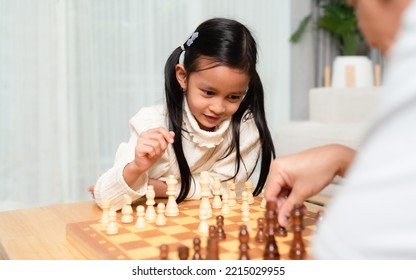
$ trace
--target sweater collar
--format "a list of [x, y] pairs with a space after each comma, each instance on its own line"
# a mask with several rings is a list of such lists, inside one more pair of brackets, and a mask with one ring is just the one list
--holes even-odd
[[201, 147], [213, 148], [219, 144], [224, 140], [225, 133], [230, 125], [231, 117], [222, 122], [214, 131], [206, 131], [200, 128], [195, 118], [191, 112], [188, 105], [187, 101], [185, 96], [184, 101], [184, 110], [185, 108], [184, 117], [184, 124], [192, 139], [192, 141], [196, 143]]

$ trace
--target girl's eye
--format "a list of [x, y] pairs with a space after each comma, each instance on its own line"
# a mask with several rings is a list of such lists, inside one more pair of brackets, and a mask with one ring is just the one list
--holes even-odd
[[211, 91], [203, 90], [204, 94], [209, 95], [207, 96], [212, 96], [215, 94]]
[[237, 101], [241, 100], [242, 96], [238, 95], [231, 95], [227, 98], [232, 101]]

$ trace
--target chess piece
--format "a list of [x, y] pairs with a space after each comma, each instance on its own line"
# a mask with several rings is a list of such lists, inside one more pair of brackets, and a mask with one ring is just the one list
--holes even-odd
[[200, 178], [200, 193], [201, 199], [200, 210], [205, 208], [207, 219], [208, 219], [212, 217], [212, 208], [209, 200], [210, 192], [210, 184], [209, 173], [205, 172], [202, 172]]
[[168, 201], [166, 205], [166, 208], [165, 215], [169, 217], [174, 216], [178, 216], [179, 214], [179, 209], [176, 200], [176, 186], [178, 181], [177, 181], [173, 175], [170, 175], [166, 181], [167, 187], [167, 191], [166, 193], [168, 197]]
[[241, 210], [242, 212], [247, 211], [249, 211], [248, 197], [248, 193], [247, 191], [243, 191], [242, 194], [242, 199]]
[[132, 201], [131, 197], [127, 194], [125, 194], [123, 195], [125, 203], [124, 205], [123, 205], [121, 213], [122, 213], [121, 222], [124, 223], [132, 223], [133, 221], [133, 210], [131, 205]]
[[192, 259], [195, 260], [202, 260], [201, 251], [200, 253], [201, 247], [201, 241], [199, 237], [195, 237], [193, 240], [193, 242], [194, 254]]
[[108, 227], [109, 219], [109, 211], [111, 203], [109, 200], [104, 200], [102, 206], [102, 213], [100, 221], [100, 224], [102, 228], [106, 228]]
[[271, 201], [268, 201], [266, 205], [266, 209], [265, 218], [266, 222], [267, 236], [265, 244], [265, 248], [264, 252], [263, 257], [266, 260], [278, 260], [280, 259], [280, 255], [278, 250], [278, 246], [275, 239], [275, 231], [277, 218], [276, 207], [276, 203]]
[[165, 204], [160, 202], [157, 206], [157, 212], [156, 225], [166, 225], [167, 221], [166, 223], [165, 210]]
[[248, 204], [252, 204], [254, 203], [253, 190], [253, 183], [249, 180], [245, 182], [245, 185], [247, 193], [247, 200]]
[[218, 238], [214, 237], [212, 238], [208, 238], [207, 245], [207, 254], [206, 259], [209, 260], [219, 260], [219, 247]]
[[218, 238], [217, 234], [217, 230], [216, 226], [212, 225], [209, 225], [209, 238]]
[[223, 215], [227, 215], [231, 213], [231, 209], [229, 205], [229, 197], [228, 193], [224, 193], [223, 195], [223, 199], [222, 203], [221, 212]]
[[180, 260], [187, 260], [189, 256], [189, 249], [188, 247], [183, 245], [178, 248], [178, 255]]
[[213, 187], [213, 195], [214, 195], [212, 204], [212, 208], [215, 209], [221, 209], [223, 203], [221, 199], [221, 185], [220, 178], [216, 177], [214, 178]]
[[106, 232], [110, 235], [113, 235], [118, 233], [118, 227], [116, 221], [116, 212], [111, 210], [109, 212], [109, 221]]
[[229, 199], [228, 203], [230, 208], [234, 207], [236, 204], [236, 199], [235, 184], [233, 182], [229, 181], [227, 183], [227, 187], [229, 195]]
[[199, 210], [200, 223], [198, 229], [198, 231], [202, 234], [207, 234], [209, 230], [209, 226], [207, 222], [208, 218], [207, 211], [205, 208], [203, 208]]
[[145, 214], [145, 219], [150, 222], [152, 222], [156, 220], [156, 212], [154, 208], [155, 202], [154, 197], [155, 199], [155, 193], [154, 188], [152, 185], [148, 185], [147, 191], [146, 194], [146, 204], [147, 206]]
[[246, 225], [241, 225], [240, 228], [239, 239], [240, 243], [239, 250], [240, 254], [239, 255], [239, 260], [249, 260], [250, 258], [248, 253], [249, 247], [248, 243], [249, 241], [249, 234]]
[[160, 259], [163, 260], [167, 260], [168, 258], [168, 249], [169, 249], [167, 244], [161, 244], [160, 247]]
[[251, 231], [250, 220], [250, 212], [248, 210], [244, 210], [242, 213], [242, 221], [247, 228], [247, 231]]
[[265, 241], [265, 235], [264, 222], [264, 218], [260, 217], [257, 220], [257, 233], [255, 237], [255, 241], [258, 243], [264, 243]]
[[139, 205], [136, 207], [136, 211], [137, 219], [135, 225], [135, 227], [139, 229], [141, 228], [145, 228], [146, 226], [145, 217], [144, 219], [145, 213], [145, 209], [143, 205]]
[[267, 201], [264, 195], [264, 191], [265, 191], [263, 188], [262, 193], [262, 200], [260, 206], [262, 208], [266, 208], [266, 205]]
[[294, 233], [293, 237], [289, 254], [290, 259], [294, 259], [299, 260], [304, 259], [306, 256], [306, 252], [302, 236], [302, 232], [304, 228], [303, 223], [303, 215], [301, 206], [296, 206], [292, 211], [291, 215], [292, 217], [292, 225], [293, 233]]
[[216, 218], [217, 230], [217, 236], [219, 240], [227, 239], [226, 238], [226, 234], [223, 227], [224, 225], [224, 217], [222, 215], [218, 215]]

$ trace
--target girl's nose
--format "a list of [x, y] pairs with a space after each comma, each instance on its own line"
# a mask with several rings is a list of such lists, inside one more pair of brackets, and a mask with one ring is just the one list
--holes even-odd
[[214, 114], [219, 115], [225, 112], [226, 107], [225, 104], [224, 100], [221, 99], [221, 98], [217, 98], [213, 100], [209, 108]]

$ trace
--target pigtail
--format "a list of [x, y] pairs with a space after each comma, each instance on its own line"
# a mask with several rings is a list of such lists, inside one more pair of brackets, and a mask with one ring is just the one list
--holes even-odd
[[166, 62], [164, 71], [165, 77], [165, 94], [169, 123], [169, 129], [175, 133], [173, 147], [176, 156], [181, 178], [181, 185], [180, 192], [176, 200], [178, 204], [185, 199], [189, 192], [191, 180], [191, 172], [182, 148], [182, 133], [183, 111], [184, 94], [176, 78], [176, 65], [183, 50], [179, 47], [175, 49]]

